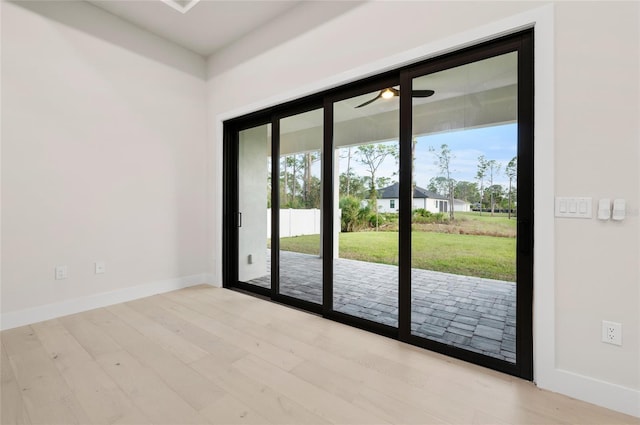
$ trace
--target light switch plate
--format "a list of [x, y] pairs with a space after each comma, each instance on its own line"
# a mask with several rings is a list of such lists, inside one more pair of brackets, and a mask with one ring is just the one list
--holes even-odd
[[565, 218], [577, 218], [590, 219], [593, 217], [592, 208], [592, 197], [555, 197], [555, 216]]

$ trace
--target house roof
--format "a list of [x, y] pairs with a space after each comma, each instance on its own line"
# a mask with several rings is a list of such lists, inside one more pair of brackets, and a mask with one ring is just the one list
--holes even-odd
[[[389, 186], [378, 191], [380, 199], [399, 199], [399, 183], [394, 183], [393, 185]], [[416, 186], [414, 190], [414, 198], [422, 198], [441, 199], [446, 200], [446, 197], [434, 192], [426, 190], [426, 189]]]

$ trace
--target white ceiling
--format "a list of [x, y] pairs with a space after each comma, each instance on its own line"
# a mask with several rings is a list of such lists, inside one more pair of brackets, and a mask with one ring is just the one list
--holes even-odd
[[261, 0], [202, 0], [184, 14], [166, 4], [160, 0], [87, 0], [88, 2], [120, 17], [146, 30], [180, 45], [205, 57], [230, 44], [254, 30], [283, 15], [291, 9], [301, 4], [305, 0]]

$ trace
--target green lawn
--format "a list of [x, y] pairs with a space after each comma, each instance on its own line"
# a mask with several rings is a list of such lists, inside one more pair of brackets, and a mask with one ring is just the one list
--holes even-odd
[[433, 232], [466, 235], [473, 235], [494, 236], [512, 238], [516, 237], [516, 230], [517, 220], [514, 218], [509, 219], [507, 214], [500, 214], [496, 213], [493, 217], [487, 211], [481, 215], [477, 212], [455, 212], [455, 218], [453, 222], [425, 224], [417, 223], [413, 224], [414, 230], [426, 232]]
[[[464, 275], [511, 281], [516, 281], [516, 238], [425, 232], [412, 232], [413, 267]], [[340, 233], [340, 257], [344, 258], [388, 264], [398, 264], [398, 232], [374, 232]], [[319, 254], [320, 235], [307, 235], [280, 239], [281, 250], [313, 254]]]
[[459, 218], [463, 220], [472, 220], [493, 223], [497, 223], [509, 227], [516, 227], [517, 220], [515, 216], [513, 216], [509, 219], [507, 213], [495, 213], [493, 217], [492, 217], [490, 212], [484, 212], [481, 214], [478, 212], [461, 212], [455, 211], [454, 214], [456, 219]]

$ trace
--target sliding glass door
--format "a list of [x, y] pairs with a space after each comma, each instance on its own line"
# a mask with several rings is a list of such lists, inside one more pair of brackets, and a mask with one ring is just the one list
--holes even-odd
[[396, 87], [381, 86], [373, 90], [333, 103], [334, 201], [334, 214], [340, 218], [339, 227], [334, 234], [333, 271], [333, 310], [345, 314], [396, 328], [398, 324], [398, 208], [395, 204], [398, 197], [399, 159], [399, 101]]
[[412, 103], [412, 170], [413, 200], [411, 243], [411, 335], [512, 363], [516, 362], [517, 229], [518, 103], [518, 52], [510, 52], [444, 70], [414, 77], [410, 80], [413, 89], [433, 89], [437, 94], [429, 99], [413, 98]]
[[532, 32], [527, 31], [373, 77], [225, 123], [225, 286], [255, 292], [271, 299], [432, 350], [526, 378], [532, 378], [533, 192], [533, 65]]
[[316, 304], [322, 304], [322, 215], [321, 203], [322, 185], [321, 177], [323, 134], [323, 109], [316, 109], [279, 119], [279, 159], [278, 163], [279, 187], [279, 249], [278, 253], [279, 265], [279, 294]]

